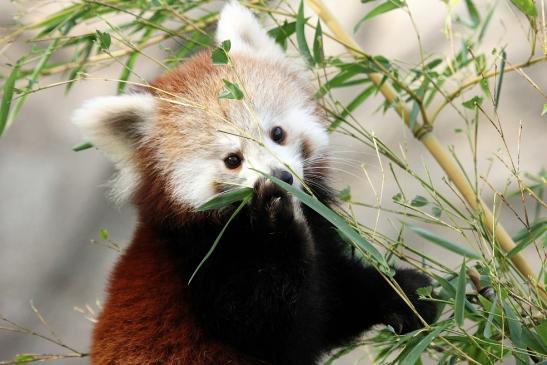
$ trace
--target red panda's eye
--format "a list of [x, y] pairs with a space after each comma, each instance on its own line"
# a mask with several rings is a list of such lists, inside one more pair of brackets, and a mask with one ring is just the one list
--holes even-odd
[[285, 132], [281, 127], [277, 126], [271, 129], [270, 135], [272, 140], [277, 143], [282, 143], [285, 138]]
[[224, 159], [224, 162], [227, 168], [231, 169], [235, 169], [239, 167], [240, 166], [242, 161], [240, 156], [234, 153], [233, 153], [229, 155]]

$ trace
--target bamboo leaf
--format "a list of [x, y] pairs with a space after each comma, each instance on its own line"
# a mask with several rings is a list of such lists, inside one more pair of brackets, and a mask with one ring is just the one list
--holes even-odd
[[211, 56], [213, 64], [218, 65], [228, 64], [229, 60], [228, 53], [230, 51], [231, 47], [231, 41], [229, 40], [224, 40], [219, 47], [217, 47], [212, 51]]
[[231, 82], [225, 79], [223, 79], [224, 84], [225, 88], [224, 89], [221, 93], [218, 98], [221, 99], [229, 99], [242, 100], [244, 96], [243, 92], [240, 89], [238, 85]]
[[20, 67], [20, 59], [13, 67], [11, 72], [4, 84], [3, 89], [3, 94], [1, 103], [0, 108], [0, 137], [5, 129], [7, 123], [9, 114], [12, 102], [14, 90], [16, 80], [17, 80]]
[[205, 211], [213, 209], [217, 209], [225, 207], [235, 202], [244, 200], [253, 194], [253, 188], [244, 187], [244, 188], [233, 190], [215, 195], [214, 197], [196, 209], [198, 211]]
[[139, 52], [133, 52], [128, 58], [120, 76], [117, 88], [117, 92], [118, 94], [122, 94], [125, 90], [130, 75], [134, 68], [136, 62], [140, 54]]
[[15, 364], [18, 365], [25, 364], [36, 361], [36, 359], [34, 355], [26, 354], [19, 354], [21, 355], [16, 355], [15, 360]]
[[465, 0], [466, 5], [469, 15], [471, 19], [473, 28], [477, 27], [480, 23], [480, 16], [478, 11], [472, 0]]
[[482, 104], [483, 98], [478, 96], [474, 96], [474, 97], [462, 103], [463, 106], [468, 109], [475, 109], [477, 106]]
[[405, 5], [404, 0], [389, 0], [379, 5], [374, 8], [363, 17], [354, 27], [353, 31], [356, 32], [358, 29], [364, 22], [384, 13], [397, 9]]
[[[317, 93], [317, 97], [321, 97], [325, 95], [329, 91], [334, 88], [342, 87], [348, 85], [348, 80], [354, 76], [363, 72], [362, 66], [353, 64], [349, 67], [345, 67], [341, 69], [339, 73], [331, 79], [322, 85]], [[364, 81], [370, 81], [367, 77]]]
[[323, 40], [322, 34], [321, 23], [319, 19], [318, 19], [314, 38], [313, 49], [313, 55], [315, 63], [316, 64], [320, 64], [322, 63], [324, 59]]
[[108, 230], [103, 228], [104, 229], [100, 229], [99, 234], [100, 238], [103, 240], [108, 240], [109, 238], [109, 234]]
[[96, 30], [96, 40], [98, 44], [100, 50], [104, 51], [108, 51], [110, 47], [111, 43], [111, 37], [109, 33], [107, 32], [103, 32], [99, 30]]
[[506, 52], [502, 50], [502, 55], [499, 74], [496, 85], [495, 92], [494, 105], [494, 107], [496, 110], [499, 104], [499, 101], [503, 79], [505, 69], [506, 57]]
[[426, 239], [448, 250], [458, 254], [465, 257], [476, 259], [480, 259], [481, 257], [479, 254], [462, 246], [462, 245], [445, 239], [437, 235], [432, 232], [422, 228], [410, 225], [409, 224], [409, 228], [417, 234]]
[[489, 310], [489, 314], [483, 332], [484, 337], [488, 339], [491, 337], [492, 333], [492, 326], [496, 312], [496, 311], [498, 299], [497, 296], [492, 303]]
[[428, 202], [427, 198], [424, 197], [419, 195], [416, 195], [414, 199], [410, 202], [410, 205], [414, 207], [420, 207], [424, 206], [428, 204]]
[[86, 43], [82, 51], [79, 52], [79, 56], [80, 60], [79, 65], [72, 69], [68, 77], [69, 82], [66, 86], [65, 93], [69, 92], [74, 84], [74, 80], [78, 77], [79, 73], [83, 70], [86, 65], [86, 62], [89, 57], [94, 46], [94, 38], [90, 38]]
[[[513, 310], [511, 306], [506, 299], [503, 303], [503, 307], [505, 314], [506, 319], [509, 330], [509, 336], [515, 347], [522, 349], [526, 349], [522, 336], [523, 332], [521, 322], [518, 317]], [[519, 365], [529, 364], [527, 356], [521, 353], [514, 352], [513, 354], [516, 360]]]
[[296, 26], [296, 33], [297, 43], [299, 50], [301, 54], [309, 65], [314, 65], [314, 59], [311, 54], [306, 40], [305, 33], [305, 26], [307, 21], [304, 16], [304, 7], [303, 0], [301, 0], [298, 11], [297, 15]]
[[[133, 71], [135, 65], [138, 58], [142, 53], [139, 51], [134, 51], [128, 58], [120, 76], [117, 89], [117, 94], [122, 94], [125, 90], [130, 76]], [[139, 47], [143, 45], [150, 38], [153, 33], [153, 28], [148, 28], [138, 43]]]
[[287, 40], [296, 30], [296, 22], [288, 22], [285, 20], [283, 24], [268, 31], [268, 35], [272, 37], [283, 49], [287, 49]]
[[533, 0], [511, 0], [511, 1], [521, 12], [530, 17], [536, 17], [537, 15], [537, 10], [535, 6], [535, 4]]
[[542, 236], [547, 230], [547, 219], [542, 219], [532, 224], [529, 228], [525, 228], [519, 231], [513, 238], [514, 241], [519, 243], [508, 253], [507, 252], [507, 257], [511, 257], [524, 249], [533, 242]]
[[[28, 86], [25, 91], [17, 100], [13, 108], [10, 110], [6, 125], [8, 127], [13, 123], [16, 117], [20, 111], [25, 101], [28, 94], [40, 76], [44, 68], [46, 67], [51, 56], [57, 49], [59, 45], [60, 38], [55, 38], [49, 45], [44, 52], [40, 58], [29, 79]], [[66, 35], [75, 24], [73, 20], [70, 20], [75, 17], [71, 17], [68, 21], [67, 19], [65, 26], [61, 29], [61, 35]]]
[[412, 350], [408, 352], [406, 356], [399, 362], [399, 365], [415, 365], [419, 359], [421, 355], [425, 350], [431, 343], [450, 323], [446, 322], [436, 327], [427, 335], [422, 338], [416, 345], [412, 347]]
[[90, 142], [85, 142], [78, 144], [72, 147], [72, 150], [76, 152], [77, 152], [88, 149], [93, 147], [93, 144]]
[[454, 313], [456, 323], [461, 327], [464, 323], [465, 295], [467, 279], [466, 268], [466, 262], [465, 257], [461, 266], [458, 278], [456, 294], [455, 300]]
[[352, 112], [377, 90], [376, 86], [375, 85], [371, 85], [356, 96], [344, 109], [340, 114], [340, 116], [342, 119], [349, 115]]

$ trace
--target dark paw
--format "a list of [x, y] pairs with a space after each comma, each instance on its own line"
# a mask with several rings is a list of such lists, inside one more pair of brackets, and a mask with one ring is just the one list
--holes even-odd
[[289, 196], [286, 191], [269, 181], [264, 179], [260, 179], [255, 183], [253, 197], [250, 204], [251, 212], [252, 221], [258, 224], [265, 224], [271, 227], [291, 221], [294, 216], [293, 205]]
[[[432, 302], [425, 300], [420, 300], [416, 291], [417, 289], [431, 285], [431, 282], [428, 277], [414, 270], [407, 269], [398, 270], [395, 276], [396, 280], [412, 303], [414, 307], [422, 319], [430, 325], [437, 317], [437, 306]], [[385, 323], [392, 326], [397, 333], [402, 334], [410, 332], [423, 327], [423, 323], [407, 304], [399, 297], [398, 301], [397, 310], [387, 315]]]

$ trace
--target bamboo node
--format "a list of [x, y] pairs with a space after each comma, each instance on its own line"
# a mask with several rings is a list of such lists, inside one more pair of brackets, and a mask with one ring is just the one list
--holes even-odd
[[422, 138], [433, 131], [433, 126], [430, 124], [426, 123], [422, 125], [414, 130], [413, 133], [416, 139], [421, 140], [422, 140]]

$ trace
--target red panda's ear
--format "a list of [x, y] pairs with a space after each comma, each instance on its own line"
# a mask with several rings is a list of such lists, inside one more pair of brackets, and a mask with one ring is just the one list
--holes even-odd
[[130, 185], [134, 184], [138, 178], [136, 175], [135, 148], [153, 122], [155, 107], [154, 97], [150, 94], [145, 93], [141, 94], [132, 94], [117, 96], [110, 96], [93, 98], [82, 105], [73, 115], [73, 122], [82, 130], [84, 137], [114, 162], [119, 171], [118, 180], [114, 189], [115, 194], [122, 199], [126, 196], [131, 194], [133, 189]]
[[235, 0], [231, 0], [223, 9], [220, 16], [217, 28], [216, 39], [219, 44], [226, 40], [230, 40], [231, 44], [231, 51], [236, 52], [244, 52], [255, 56], [272, 60], [280, 60], [286, 58], [282, 49], [268, 34], [255, 17], [250, 11]]

